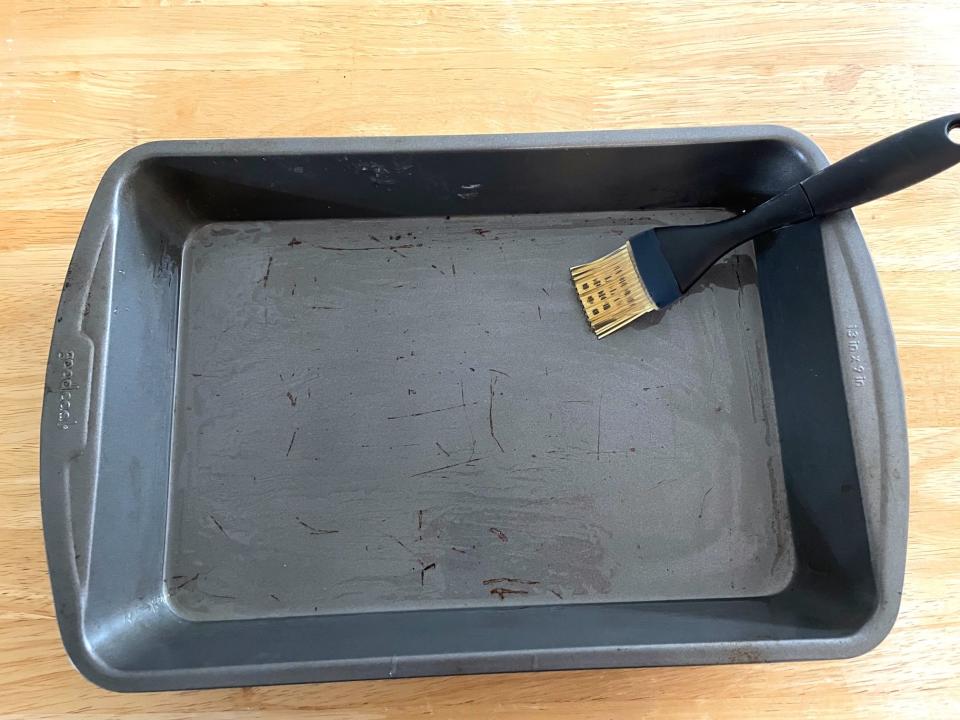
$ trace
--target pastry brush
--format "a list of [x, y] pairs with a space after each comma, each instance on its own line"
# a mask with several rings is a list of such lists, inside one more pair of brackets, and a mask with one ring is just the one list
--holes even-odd
[[708, 225], [653, 227], [630, 238], [624, 245], [600, 259], [570, 268], [576, 289], [592, 329], [600, 338], [609, 335], [644, 314], [665, 307], [687, 292], [712, 265], [734, 248], [766, 232], [827, 215], [891, 194], [932, 176], [960, 162], [960, 113], [925, 122], [875, 143], [805, 179], [744, 214]]

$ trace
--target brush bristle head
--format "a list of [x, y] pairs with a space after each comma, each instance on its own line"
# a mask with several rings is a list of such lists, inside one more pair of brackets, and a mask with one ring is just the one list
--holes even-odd
[[629, 242], [611, 253], [594, 261], [571, 268], [571, 272], [578, 296], [593, 330], [600, 339], [623, 327], [642, 315], [657, 309], [657, 305], [651, 298], [638, 271]]

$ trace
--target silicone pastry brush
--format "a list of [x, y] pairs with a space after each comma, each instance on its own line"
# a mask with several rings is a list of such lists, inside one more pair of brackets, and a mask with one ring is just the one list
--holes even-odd
[[960, 163], [960, 113], [925, 122], [880, 141], [849, 156], [783, 191], [750, 211], [729, 219], [705, 225], [656, 227], [637, 234], [612, 253], [591, 262], [570, 269], [578, 295], [591, 326], [599, 338], [611, 334], [642, 315], [667, 306], [689, 290], [700, 277], [727, 252], [761, 234], [856, 206], [898, 191]]

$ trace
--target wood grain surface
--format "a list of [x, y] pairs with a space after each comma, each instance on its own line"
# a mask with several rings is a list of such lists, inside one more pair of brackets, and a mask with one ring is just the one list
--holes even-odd
[[38, 498], [39, 411], [48, 344], [62, 280], [86, 208], [102, 172], [115, 156], [135, 143], [162, 138], [467, 133], [628, 128], [770, 122], [788, 125], [812, 136], [833, 159], [914, 122], [960, 109], [960, 5], [951, 1], [711, 2], [584, 0], [331, 0], [2, 0], [0, 15], [0, 718], [40, 718], [79, 712], [89, 718], [403, 718], [424, 716], [497, 718], [756, 717], [878, 718], [960, 717], [960, 170], [857, 212], [880, 274], [898, 342], [907, 399], [912, 471], [909, 551], [902, 609], [896, 627], [882, 646], [862, 658], [840, 662], [525, 674], [134, 695], [110, 694], [89, 684], [70, 665], [59, 642], [46, 573]]

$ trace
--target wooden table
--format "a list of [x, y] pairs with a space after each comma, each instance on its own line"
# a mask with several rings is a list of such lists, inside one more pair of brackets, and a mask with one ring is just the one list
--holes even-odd
[[526, 674], [138, 695], [111, 694], [94, 687], [73, 670], [59, 642], [46, 573], [38, 498], [38, 425], [46, 356], [62, 279], [88, 202], [105, 167], [122, 149], [158, 138], [483, 133], [777, 122], [810, 134], [833, 159], [916, 121], [960, 110], [960, 7], [954, 2], [715, 2], [571, 0], [334, 0], [313, 6], [306, 0], [4, 0], [0, 13], [0, 438], [0, 717], [33, 718], [81, 710], [87, 717], [214, 718], [475, 716], [502, 720], [542, 712], [553, 718], [810, 716], [815, 718], [960, 716], [960, 288], [960, 170], [857, 212], [882, 280], [898, 341], [907, 397], [912, 463], [910, 543], [901, 617], [881, 647], [862, 658], [844, 662]]

